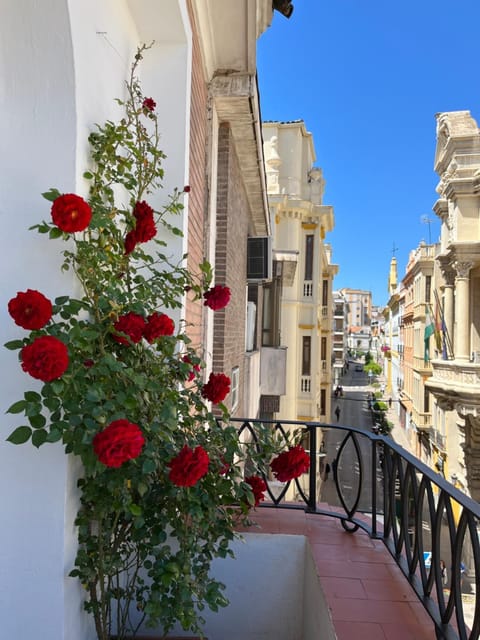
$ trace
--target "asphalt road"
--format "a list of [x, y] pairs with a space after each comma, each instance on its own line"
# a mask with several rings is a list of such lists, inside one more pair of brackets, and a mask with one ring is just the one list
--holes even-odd
[[[325, 502], [331, 505], [341, 505], [339, 500], [333, 478], [333, 468], [337, 466], [338, 478], [347, 507], [352, 506], [358, 495], [357, 489], [360, 482], [360, 473], [364, 474], [363, 483], [365, 487], [365, 498], [361, 494], [359, 507], [360, 511], [363, 503], [366, 507], [370, 502], [370, 498], [371, 476], [371, 448], [368, 440], [361, 437], [357, 438], [358, 452], [352, 438], [346, 438], [349, 432], [342, 430], [326, 429], [324, 433], [325, 439], [325, 463], [330, 465], [331, 471], [321, 488], [318, 502]], [[337, 406], [340, 410], [338, 425], [355, 427], [370, 433], [372, 425], [371, 415], [367, 401], [367, 395], [370, 389], [368, 377], [365, 372], [356, 370], [356, 363], [350, 362], [346, 375], [342, 378], [343, 396], [332, 397], [332, 420], [334, 425], [337, 421], [335, 413]], [[363, 461], [360, 465], [360, 456]], [[341, 444], [346, 440], [344, 446]]]

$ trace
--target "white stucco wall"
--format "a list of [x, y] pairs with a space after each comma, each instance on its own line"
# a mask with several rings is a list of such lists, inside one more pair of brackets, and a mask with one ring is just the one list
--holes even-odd
[[[213, 576], [226, 585], [225, 593], [231, 604], [215, 613], [206, 609], [202, 614], [206, 621], [205, 634], [209, 640], [328, 640], [336, 639], [328, 606], [318, 577], [315, 563], [309, 542], [304, 536], [294, 535], [245, 533], [242, 540], [237, 540], [231, 545], [236, 558], [218, 559], [213, 562]], [[192, 635], [177, 628], [174, 632], [180, 636]]]
[[[25, 332], [14, 325], [7, 311], [7, 301], [18, 292], [32, 287], [52, 298], [75, 290], [71, 275], [61, 276], [59, 269], [61, 244], [27, 230], [29, 226], [49, 217], [49, 204], [39, 194], [55, 186], [61, 191], [88, 194], [82, 176], [88, 161], [86, 139], [94, 124], [119, 115], [113, 99], [124, 96], [124, 84], [138, 43], [157, 41], [146, 55], [140, 72], [145, 92], [156, 100], [161, 119], [166, 125], [162, 133], [162, 146], [167, 154], [165, 189], [187, 185], [190, 57], [191, 47], [185, 0], [49, 0], [3, 0], [0, 27], [0, 137], [2, 141], [0, 195], [0, 219], [3, 227], [0, 236], [0, 344], [24, 336]], [[67, 459], [60, 445], [46, 445], [37, 451], [30, 444], [16, 447], [4, 440], [22, 420], [4, 413], [10, 404], [22, 398], [23, 392], [38, 386], [21, 371], [16, 353], [0, 349], [2, 381], [0, 388], [0, 503], [2, 507], [2, 524], [0, 528], [0, 603], [1, 637], [21, 640], [38, 637], [54, 640], [88, 640], [94, 637], [92, 622], [83, 615], [79, 585], [68, 576], [76, 550], [76, 532], [73, 524], [76, 508], [75, 484], [77, 475], [76, 462]], [[179, 257], [184, 251], [186, 239], [168, 248]]]

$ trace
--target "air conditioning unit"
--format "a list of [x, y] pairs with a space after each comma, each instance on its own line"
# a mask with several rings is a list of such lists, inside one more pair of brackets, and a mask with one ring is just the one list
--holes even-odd
[[271, 236], [264, 237], [251, 237], [247, 239], [247, 280], [267, 280], [272, 278], [272, 257]]

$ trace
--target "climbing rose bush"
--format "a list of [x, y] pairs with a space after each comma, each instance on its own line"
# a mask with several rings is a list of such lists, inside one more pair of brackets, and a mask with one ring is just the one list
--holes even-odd
[[[202, 309], [202, 301], [214, 310], [223, 309], [231, 299], [228, 287], [214, 285], [211, 266], [204, 261], [192, 273], [168, 254], [169, 242], [182, 234], [171, 222], [184, 209], [181, 199], [187, 188], [168, 194], [165, 207], [153, 208], [164, 177], [154, 98], [144, 96], [135, 72], [145, 48], [138, 50], [126, 88], [126, 99], [118, 101], [124, 112], [120, 120], [96, 126], [89, 137], [91, 162], [83, 177], [89, 188], [86, 198], [51, 188], [42, 195], [50, 203], [51, 217], [33, 227], [39, 234], [40, 247], [47, 255], [60, 246], [63, 272], [72, 272], [78, 280], [79, 297], [67, 296], [61, 290], [52, 301], [35, 288], [13, 294], [7, 308], [20, 335], [4, 346], [19, 353], [19, 366], [36, 384], [6, 410], [20, 419], [7, 440], [16, 445], [30, 442], [36, 447], [60, 442], [66, 453], [79, 459], [78, 552], [70, 573], [85, 589], [85, 609], [93, 616], [98, 640], [132, 637], [142, 625], [160, 628], [165, 635], [177, 624], [195, 634], [201, 633], [203, 607], [217, 609], [227, 604], [222, 585], [208, 574], [212, 558], [227, 556], [238, 522], [247, 523], [250, 509], [262, 499], [269, 461], [278, 449], [266, 430], [253, 448], [247, 443], [240, 446], [237, 430], [229, 424], [227, 405], [231, 379], [222, 372], [210, 372], [207, 382], [201, 348], [192, 346], [182, 316], [185, 293]], [[244, 482], [246, 464], [254, 479]]]

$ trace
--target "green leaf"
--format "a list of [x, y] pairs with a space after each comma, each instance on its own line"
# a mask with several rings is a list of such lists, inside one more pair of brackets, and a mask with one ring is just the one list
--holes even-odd
[[41, 399], [41, 395], [36, 392], [32, 391], [28, 391], [24, 393], [24, 397], [27, 402], [40, 402], [42, 398]]
[[52, 202], [58, 198], [61, 194], [57, 189], [53, 188], [50, 189], [50, 190], [41, 194], [45, 199]]
[[88, 171], [86, 171], [83, 173], [83, 177], [86, 179], [90, 180], [94, 177], [92, 173]]
[[49, 232], [49, 238], [52, 239], [56, 239], [63, 236], [63, 231], [57, 227], [52, 227]]
[[11, 405], [7, 410], [6, 413], [17, 414], [23, 412], [25, 409], [27, 404], [25, 400], [20, 400]]
[[139, 505], [132, 503], [129, 507], [130, 512], [135, 516], [139, 516], [142, 515], [143, 510], [142, 509]]
[[55, 298], [55, 305], [62, 305], [68, 302], [70, 298], [68, 297], [70, 296], [63, 296]]
[[46, 439], [47, 442], [51, 443], [58, 442], [62, 437], [62, 433], [59, 429], [52, 428]]
[[57, 395], [61, 395], [64, 389], [64, 385], [63, 381], [59, 380], [56, 380], [51, 383], [51, 386], [53, 390]]
[[48, 434], [46, 430], [42, 429], [33, 432], [32, 437], [32, 443], [35, 447], [39, 448], [40, 446], [46, 442]]
[[24, 345], [23, 341], [19, 340], [14, 340], [8, 342], [4, 344], [4, 347], [10, 350], [14, 350], [22, 348]]
[[38, 415], [33, 415], [29, 417], [29, 421], [31, 425], [34, 429], [40, 429], [44, 427], [46, 423], [46, 420], [44, 416], [40, 414], [36, 414]]
[[152, 473], [155, 471], [156, 467], [155, 462], [152, 460], [148, 459], [143, 463], [142, 472], [142, 473], [149, 474], [147, 473]]
[[32, 432], [31, 428], [27, 426], [20, 426], [12, 432], [12, 434], [6, 440], [14, 444], [22, 444], [28, 441], [31, 436]]

